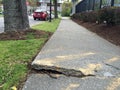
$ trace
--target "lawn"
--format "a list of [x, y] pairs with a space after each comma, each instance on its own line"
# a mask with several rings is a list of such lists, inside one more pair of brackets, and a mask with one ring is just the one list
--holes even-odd
[[40, 24], [37, 25], [32, 27], [34, 29], [39, 30], [43, 30], [51, 32], [54, 32], [57, 28], [60, 21], [60, 19], [55, 19], [53, 20], [51, 21], [53, 22], [47, 22]]
[[[44, 44], [45, 42], [48, 38], [48, 37], [46, 34], [43, 38], [35, 39], [33, 36], [29, 35], [29, 38], [25, 40], [10, 40], [0, 41], [0, 90], [11, 90], [11, 86], [12, 88], [13, 86], [18, 88], [18, 87], [23, 80], [25, 80], [26, 77], [30, 70], [28, 67], [28, 65], [33, 59], [40, 50]], [[60, 21], [60, 19], [55, 19], [57, 20], [53, 20], [51, 23], [47, 22], [43, 23], [42, 25], [40, 24], [41, 27], [39, 28], [38, 26], [40, 25], [34, 26], [34, 30], [36, 28], [40, 30], [41, 29], [47, 31], [54, 32], [58, 26]], [[48, 25], [49, 23], [49, 27]], [[51, 26], [53, 27], [50, 27]]]
[[2, 13], [1, 15], [0, 13], [0, 17], [3, 17]]

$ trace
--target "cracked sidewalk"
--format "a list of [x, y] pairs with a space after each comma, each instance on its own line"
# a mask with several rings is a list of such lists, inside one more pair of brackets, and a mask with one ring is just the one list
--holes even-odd
[[[58, 77], [55, 80], [47, 75], [35, 74], [30, 75], [23, 88], [23, 90], [120, 90], [120, 68], [119, 70], [120, 64], [120, 47], [116, 46], [105, 40], [93, 33], [89, 31], [85, 28], [81, 26], [80, 26], [69, 19], [62, 19], [60, 24], [57, 30], [46, 44], [32, 63], [32, 67], [37, 70], [50, 70], [59, 72], [60, 74], [51, 75], [54, 77]], [[72, 77], [67, 77], [70, 76]]]

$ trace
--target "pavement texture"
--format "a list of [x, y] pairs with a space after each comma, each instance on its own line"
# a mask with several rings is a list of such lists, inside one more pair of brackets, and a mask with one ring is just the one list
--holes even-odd
[[33, 74], [29, 76], [23, 88], [23, 90], [120, 90], [120, 47], [116, 46], [105, 40], [93, 33], [89, 31], [85, 28], [75, 23], [71, 20], [69, 19], [63, 18], [57, 30], [53, 35], [51, 38], [42, 49], [38, 55], [32, 63], [32, 67], [37, 70], [49, 70], [56, 71], [62, 73], [59, 75], [52, 75], [56, 77], [58, 77], [56, 79], [52, 78], [51, 75]]
[[116, 86], [118, 85], [118, 81], [120, 81], [120, 80], [119, 80], [116, 78], [112, 79], [114, 78], [106, 78], [94, 77], [78, 78], [72, 77], [68, 77], [60, 75], [59, 75], [57, 79], [50, 78], [50, 77], [46, 75], [36, 74], [32, 74], [26, 83], [26, 84], [23, 89], [24, 90], [120, 90], [120, 87]]

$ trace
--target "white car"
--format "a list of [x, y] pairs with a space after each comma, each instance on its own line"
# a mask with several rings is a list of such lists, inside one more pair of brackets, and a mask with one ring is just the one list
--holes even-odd
[[[54, 14], [51, 13], [51, 18], [53, 19], [55, 17]], [[50, 17], [50, 11], [47, 11], [48, 15], [49, 13], [49, 19]]]

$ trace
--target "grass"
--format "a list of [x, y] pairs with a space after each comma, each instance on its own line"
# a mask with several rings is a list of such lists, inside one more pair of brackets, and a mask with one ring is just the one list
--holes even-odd
[[0, 13], [0, 17], [3, 17], [2, 13], [1, 15]]
[[[48, 38], [48, 36], [45, 36], [45, 38], [35, 39], [34, 38], [32, 35], [33, 34], [28, 34], [28, 39], [26, 40], [12, 40], [4, 41], [0, 41], [0, 52], [1, 50], [0, 55], [0, 90], [11, 90], [11, 87], [18, 87], [21, 81], [25, 79], [28, 72], [30, 71], [28, 67], [28, 63], [30, 63], [37, 53], [41, 49], [45, 42]], [[57, 27], [56, 25], [58, 25], [60, 21], [58, 18], [57, 20], [53, 20], [51, 23], [47, 22], [43, 23], [42, 26], [45, 26], [41, 29], [47, 31], [54, 32]], [[50, 25], [48, 26], [53, 25], [53, 27], [50, 27], [46, 29], [45, 27], [49, 27], [45, 25], [49, 25], [48, 24]], [[34, 29], [36, 28], [40, 30], [41, 28], [39, 29], [38, 25], [33, 27], [35, 28]], [[55, 26], [52, 24], [55, 23]]]
[[32, 29], [41, 30], [49, 31], [50, 32], [54, 32], [57, 28], [59, 24], [60, 20], [61, 19], [53, 19], [52, 22], [47, 22], [40, 24], [37, 25], [32, 27]]
[[17, 86], [20, 79], [25, 77], [28, 70], [27, 66], [28, 62], [30, 62], [34, 56], [35, 56], [39, 49], [43, 44], [46, 39], [45, 38], [43, 39], [34, 40], [36, 39], [27, 40], [23, 40], [11, 41], [0, 41], [0, 51], [3, 51], [1, 52], [0, 53], [0, 84], [3, 85], [3, 90], [10, 90], [9, 88], [12, 86]]

